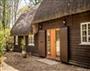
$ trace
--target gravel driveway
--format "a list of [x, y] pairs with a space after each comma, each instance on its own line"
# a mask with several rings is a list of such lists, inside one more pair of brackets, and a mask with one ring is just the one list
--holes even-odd
[[[57, 63], [53, 65], [50, 65], [43, 62], [38, 61], [39, 57], [29, 56], [26, 58], [22, 58], [21, 54], [20, 53], [16, 53], [12, 52], [13, 53], [6, 53], [6, 55], [4, 55], [8, 58], [5, 60], [5, 64], [6, 63], [14, 68], [19, 71], [90, 71], [90, 69], [81, 68], [76, 66], [64, 64], [60, 62]], [[13, 70], [8, 70], [11, 71]]]

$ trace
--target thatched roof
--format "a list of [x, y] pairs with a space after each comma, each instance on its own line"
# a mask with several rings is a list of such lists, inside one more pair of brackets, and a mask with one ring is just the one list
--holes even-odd
[[69, 15], [83, 12], [90, 10], [90, 0], [43, 0], [37, 11], [35, 15], [35, 17], [33, 21], [33, 23], [37, 23], [42, 22], [49, 20], [58, 18]]
[[[17, 35], [19, 36], [24, 35], [28, 35], [31, 31], [32, 33], [32, 28], [31, 23], [34, 17], [35, 13], [37, 9], [36, 8], [34, 9], [29, 12], [21, 14], [17, 21], [15, 23], [11, 30], [11, 35]], [[38, 6], [37, 5], [37, 7], [38, 7]]]

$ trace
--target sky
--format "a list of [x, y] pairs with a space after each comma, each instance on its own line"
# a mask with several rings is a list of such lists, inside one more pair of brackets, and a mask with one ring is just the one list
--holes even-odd
[[21, 0], [19, 4], [19, 5], [18, 9], [22, 8], [24, 6], [29, 4], [29, 0]]

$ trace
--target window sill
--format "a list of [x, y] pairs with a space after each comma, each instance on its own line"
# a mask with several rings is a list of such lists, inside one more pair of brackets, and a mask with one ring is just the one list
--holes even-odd
[[28, 46], [36, 46], [33, 44], [28, 44]]
[[19, 44], [14, 44], [17, 45]]
[[90, 43], [81, 43], [78, 45], [90, 45]]

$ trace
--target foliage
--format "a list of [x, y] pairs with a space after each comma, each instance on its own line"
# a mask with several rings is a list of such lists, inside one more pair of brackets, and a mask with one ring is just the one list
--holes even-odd
[[[14, 24], [16, 20], [17, 11], [19, 2], [21, 0], [0, 0], [0, 57], [3, 53], [4, 47], [6, 46], [6, 42], [8, 46], [9, 43], [13, 43], [13, 40], [12, 39], [14, 38], [10, 37], [10, 36], [9, 32], [10, 34], [10, 29], [6, 29], [10, 27], [10, 24]], [[31, 2], [35, 5], [36, 5], [42, 1], [40, 0], [30, 0], [30, 2]], [[31, 9], [27, 6], [23, 8], [20, 10], [26, 12], [30, 10]], [[22, 47], [26, 47], [25, 46], [23, 43], [24, 39], [22, 42]], [[11, 45], [10, 44], [10, 46], [11, 46]]]
[[26, 58], [27, 56], [27, 54], [25, 44], [25, 38], [24, 36], [21, 40], [21, 42], [22, 54], [23, 58]]
[[4, 45], [5, 41], [4, 35], [3, 31], [0, 31], [0, 58], [3, 54], [3, 51], [5, 44]]
[[[0, 57], [3, 55], [5, 47], [6, 47], [6, 42], [8, 37], [10, 37], [10, 29], [6, 29], [4, 30], [0, 30]], [[9, 41], [10, 43], [10, 40]]]
[[0, 20], [0, 30], [4, 29], [2, 28], [3, 26], [2, 27], [2, 22]]
[[15, 23], [16, 13], [17, 9], [19, 1], [20, 0], [0, 0], [0, 58], [2, 56], [4, 52], [2, 51], [6, 48], [3, 48], [6, 46], [6, 42], [11, 42], [9, 36], [10, 38], [10, 29], [6, 29], [9, 28], [11, 20], [14, 20]]
[[21, 40], [21, 46], [22, 50], [25, 50], [25, 39], [23, 37]]
[[10, 51], [13, 50], [13, 46], [14, 40], [13, 36], [10, 36], [10, 29], [7, 30], [8, 33], [6, 33], [6, 40], [5, 38], [6, 44], [5, 42], [6, 46], [5, 47], [6, 51]]
[[14, 24], [16, 20], [17, 11], [19, 2], [21, 0], [0, 0], [0, 22], [2, 22], [3, 26], [6, 27], [10, 28], [10, 24]]
[[18, 14], [21, 13], [25, 13], [30, 11], [30, 7], [26, 6], [22, 7], [24, 8], [19, 9]]

